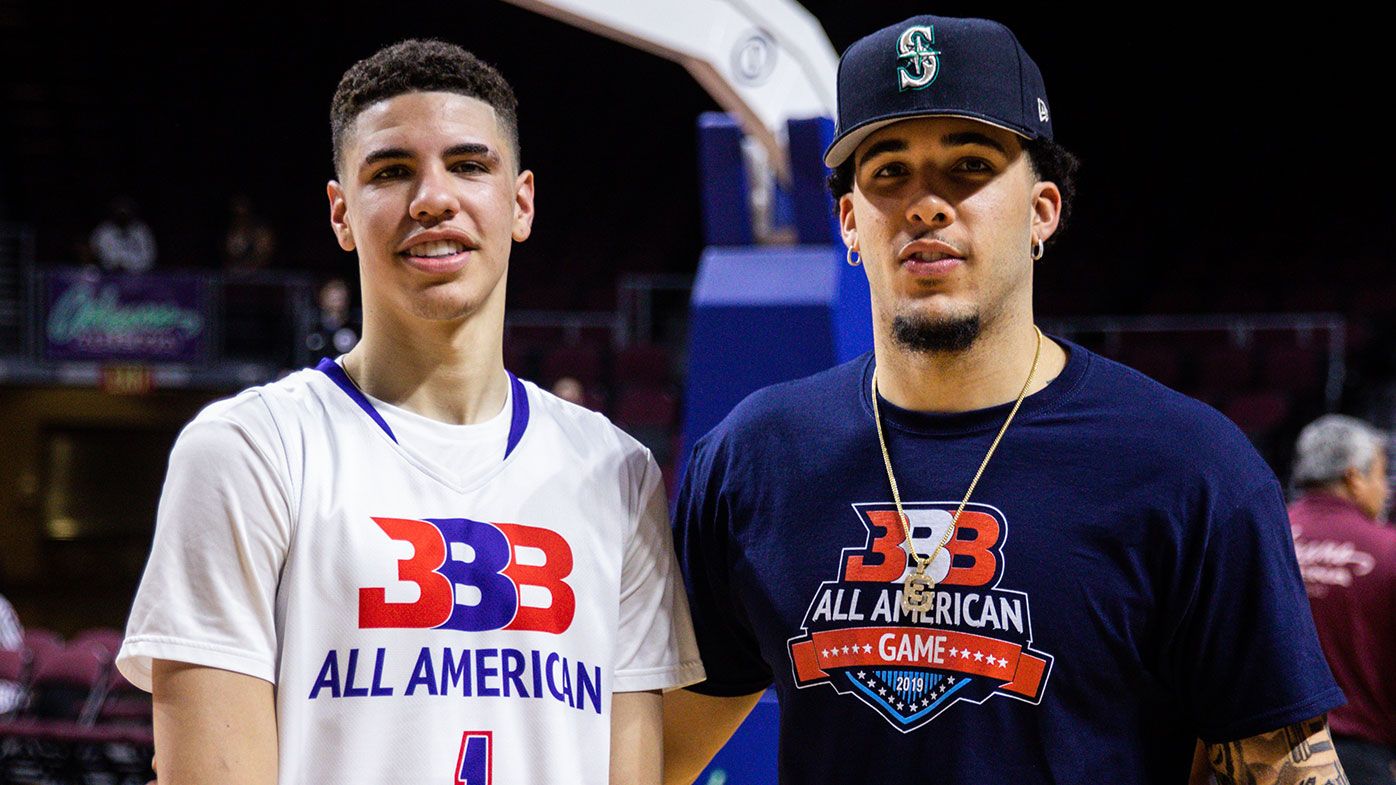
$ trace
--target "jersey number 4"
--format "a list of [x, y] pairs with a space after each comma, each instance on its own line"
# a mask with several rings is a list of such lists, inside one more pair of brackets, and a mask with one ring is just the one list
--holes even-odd
[[463, 735], [456, 771], [455, 785], [492, 785], [492, 731], [466, 731]]

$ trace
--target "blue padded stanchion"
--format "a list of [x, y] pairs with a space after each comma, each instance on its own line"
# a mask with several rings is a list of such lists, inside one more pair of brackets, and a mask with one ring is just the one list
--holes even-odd
[[702, 258], [690, 308], [690, 347], [684, 428], [685, 449], [719, 422], [746, 395], [763, 386], [815, 373], [854, 357], [871, 348], [871, 321], [867, 285], [860, 269], [845, 265], [842, 250], [824, 246], [709, 248]]
[[704, 237], [708, 246], [749, 246], [755, 241], [748, 201], [749, 186], [741, 149], [743, 133], [735, 119], [724, 113], [708, 112], [700, 115], [698, 126], [698, 146]]

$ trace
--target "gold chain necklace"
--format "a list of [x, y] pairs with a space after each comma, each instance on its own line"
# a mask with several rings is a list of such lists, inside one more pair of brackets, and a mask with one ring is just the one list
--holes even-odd
[[904, 511], [884, 434], [878, 401], [877, 373], [875, 368], [872, 378], [871, 389], [873, 410], [880, 447], [897, 512], [908, 548], [915, 563], [915, 570], [905, 578], [901, 604], [904, 613], [915, 611], [924, 612], [931, 609], [935, 583], [926, 573], [926, 568], [953, 536], [959, 519], [995, 451], [1024, 400], [1035, 374], [1043, 341], [1043, 333], [1034, 325], [1037, 336], [1036, 348], [1028, 376], [1009, 414], [987, 452], [954, 515], [945, 535], [929, 556], [921, 556], [916, 550], [912, 537], [908, 518]]

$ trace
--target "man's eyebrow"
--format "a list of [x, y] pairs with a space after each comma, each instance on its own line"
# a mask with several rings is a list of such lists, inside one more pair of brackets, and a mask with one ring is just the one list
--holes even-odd
[[948, 133], [942, 137], [942, 143], [948, 147], [972, 145], [980, 145], [989, 147], [1007, 155], [1008, 151], [1002, 143], [983, 133], [971, 131]]
[[874, 143], [859, 157], [857, 164], [860, 166], [865, 163], [868, 159], [880, 154], [890, 152], [898, 152], [905, 151], [908, 147], [907, 143], [903, 140], [899, 139], [885, 139]]
[[394, 148], [381, 148], [373, 151], [366, 155], [361, 166], [369, 166], [384, 160], [393, 160], [410, 159], [414, 157], [409, 151], [403, 148]]
[[490, 146], [480, 143], [462, 143], [446, 148], [443, 152], [443, 157], [474, 156], [480, 156], [494, 160], [498, 160], [499, 156]]

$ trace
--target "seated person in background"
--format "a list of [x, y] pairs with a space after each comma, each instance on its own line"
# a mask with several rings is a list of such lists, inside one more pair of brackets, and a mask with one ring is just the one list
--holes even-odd
[[228, 228], [223, 247], [225, 266], [230, 273], [248, 273], [268, 268], [275, 249], [275, 235], [270, 227], [253, 209], [250, 199], [244, 195], [239, 195], [230, 200], [230, 214]]
[[1385, 436], [1361, 420], [1340, 415], [1325, 415], [1306, 427], [1298, 437], [1292, 482], [1302, 493], [1289, 507], [1295, 547], [1323, 651], [1334, 676], [1348, 698], [1347, 705], [1335, 709], [1328, 715], [1334, 742], [1352, 785], [1396, 783], [1396, 638], [1396, 530], [1382, 520], [1389, 494]]
[[587, 406], [584, 388], [580, 381], [570, 376], [564, 376], [554, 383], [551, 390], [557, 396], [572, 403], [582, 406]]
[[122, 196], [113, 200], [106, 218], [93, 231], [89, 240], [90, 250], [97, 264], [105, 271], [145, 272], [152, 268], [156, 259], [157, 249], [153, 235], [149, 227], [139, 216], [135, 202], [129, 197]]
[[314, 330], [306, 336], [306, 344], [314, 360], [333, 358], [350, 351], [359, 341], [361, 330], [360, 320], [351, 313], [349, 287], [341, 278], [332, 278], [325, 282], [319, 290], [317, 300], [319, 311], [318, 320]]

